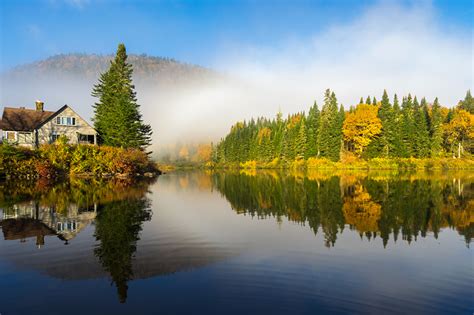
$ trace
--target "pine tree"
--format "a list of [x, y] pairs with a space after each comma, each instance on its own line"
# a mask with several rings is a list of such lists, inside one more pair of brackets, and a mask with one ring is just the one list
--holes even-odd
[[361, 97], [359, 103], [360, 104], [364, 104], [363, 97]]
[[381, 147], [379, 153], [381, 155], [386, 157], [393, 156], [394, 144], [394, 132], [393, 128], [394, 118], [392, 106], [391, 106], [387, 92], [385, 89], [382, 98], [381, 105], [378, 112], [378, 116], [381, 121], [382, 125], [382, 132], [380, 138]]
[[315, 157], [318, 153], [318, 134], [320, 118], [320, 114], [316, 100], [313, 105], [309, 110], [308, 117], [306, 122], [307, 130], [307, 142], [305, 158]]
[[412, 98], [409, 93], [408, 96], [403, 98], [402, 103], [402, 112], [403, 118], [402, 123], [403, 147], [402, 157], [409, 157], [414, 156], [415, 153], [413, 147], [416, 136], [416, 131]]
[[372, 102], [372, 105], [377, 105], [377, 101], [374, 95]]
[[472, 114], [474, 114], [474, 99], [471, 94], [471, 92], [472, 91], [468, 90], [465, 97], [463, 101], [460, 101], [458, 107], [467, 111]]
[[393, 108], [392, 106], [393, 112], [393, 120], [392, 124], [393, 132], [393, 142], [392, 157], [401, 157], [405, 156], [406, 151], [403, 140], [403, 132], [402, 121], [403, 123], [402, 115], [397, 95], [394, 95]]
[[370, 96], [367, 96], [366, 102], [365, 103], [369, 105], [371, 105], [371, 101]]
[[442, 126], [443, 120], [439, 103], [436, 97], [432, 106], [431, 114], [430, 131], [431, 142], [431, 157], [437, 157], [442, 154], [443, 132]]
[[152, 131], [150, 126], [143, 123], [132, 80], [132, 67], [127, 61], [126, 49], [124, 44], [119, 44], [115, 58], [110, 64], [109, 69], [100, 76], [98, 84], [95, 85], [92, 92], [92, 96], [98, 98], [98, 102], [94, 104], [94, 126], [99, 134], [100, 143], [106, 145], [129, 148], [137, 148], [144, 149], [151, 144], [151, 139]]
[[307, 139], [306, 128], [304, 119], [302, 119], [296, 140], [296, 159], [304, 159], [307, 148]]
[[415, 156], [419, 158], [423, 158], [428, 157], [430, 153], [429, 142], [429, 133], [426, 118], [424, 107], [428, 106], [425, 99], [423, 97], [421, 104], [418, 103], [416, 96], [415, 96], [413, 104], [413, 108], [415, 117], [415, 136], [413, 140], [412, 140]]
[[334, 161], [338, 161], [340, 157], [340, 152], [342, 136], [342, 125], [341, 116], [338, 110], [336, 95], [328, 89], [325, 91], [324, 104], [321, 113], [321, 118], [319, 132], [319, 142], [320, 156], [325, 157]]

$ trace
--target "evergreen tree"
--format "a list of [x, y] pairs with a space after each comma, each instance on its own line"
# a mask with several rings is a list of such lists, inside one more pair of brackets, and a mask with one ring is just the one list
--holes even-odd
[[382, 98], [381, 105], [378, 112], [378, 116], [381, 121], [382, 125], [382, 132], [380, 137], [380, 141], [381, 145], [379, 153], [382, 156], [393, 156], [394, 144], [394, 132], [393, 128], [394, 120], [393, 110], [389, 100], [389, 98], [387, 93], [385, 89]]
[[394, 95], [393, 108], [392, 106], [393, 112], [393, 120], [392, 124], [393, 132], [393, 140], [392, 157], [403, 157], [406, 150], [404, 146], [403, 137], [403, 130], [402, 121], [403, 123], [402, 115], [397, 95]]
[[363, 97], [361, 97], [359, 103], [360, 104], [364, 104]]
[[436, 97], [432, 106], [431, 115], [430, 132], [431, 142], [430, 140], [431, 146], [431, 156], [434, 157], [440, 156], [442, 153], [443, 131], [442, 126], [443, 120], [439, 103]]
[[372, 105], [377, 105], [377, 102], [375, 96], [373, 98]]
[[458, 107], [467, 111], [472, 114], [474, 114], [474, 99], [471, 94], [471, 92], [472, 91], [468, 90], [464, 99], [464, 100], [459, 102]]
[[413, 101], [410, 93], [408, 96], [403, 98], [402, 103], [402, 113], [403, 117], [402, 124], [403, 151], [401, 157], [407, 157], [414, 156], [415, 153], [413, 148], [414, 142], [416, 138], [416, 129], [414, 116]]
[[297, 159], [303, 159], [305, 158], [305, 154], [307, 150], [307, 136], [305, 123], [304, 118], [301, 122], [296, 140], [296, 150], [295, 154]]
[[316, 100], [313, 105], [310, 109], [306, 123], [307, 129], [307, 147], [305, 157], [308, 158], [317, 156], [319, 150], [318, 147], [318, 134], [320, 118], [320, 114]]
[[321, 113], [320, 129], [319, 130], [319, 142], [320, 156], [335, 161], [339, 161], [342, 136], [342, 123], [341, 116], [338, 110], [336, 95], [328, 89], [325, 92], [324, 104]]
[[370, 96], [367, 96], [366, 102], [365, 103], [369, 105], [371, 105], [371, 101]]
[[429, 156], [430, 152], [429, 134], [424, 107], [427, 107], [426, 101], [423, 97], [421, 104], [418, 103], [416, 96], [415, 96], [413, 104], [414, 113], [415, 117], [415, 131], [414, 133], [415, 137], [412, 141], [414, 152], [416, 157], [420, 158], [424, 158]]
[[93, 106], [94, 110], [94, 126], [99, 134], [99, 139], [102, 144], [106, 145], [129, 148], [137, 148], [144, 149], [151, 144], [151, 137], [152, 131], [150, 126], [143, 123], [132, 80], [132, 67], [127, 61], [127, 54], [124, 44], [119, 44], [115, 58], [111, 61], [109, 69], [100, 76], [98, 84], [95, 85], [92, 92], [92, 96], [99, 99]]

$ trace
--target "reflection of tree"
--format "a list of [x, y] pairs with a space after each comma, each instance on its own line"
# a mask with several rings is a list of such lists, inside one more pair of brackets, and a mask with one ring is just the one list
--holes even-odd
[[139, 234], [142, 228], [142, 223], [151, 218], [151, 212], [148, 199], [143, 198], [139, 198], [120, 201], [115, 201], [102, 205], [96, 219], [96, 225], [95, 236], [98, 242], [99, 242], [95, 250], [95, 254], [99, 259], [104, 269], [109, 272], [113, 282], [116, 286], [120, 302], [124, 303], [127, 297], [128, 281], [133, 278], [132, 263], [132, 259], [136, 250], [136, 244], [139, 239]]
[[360, 232], [378, 232], [378, 223], [381, 213], [381, 206], [377, 203], [372, 201], [369, 194], [362, 185], [357, 184], [351, 187], [352, 193], [344, 197], [344, 201], [343, 210], [346, 223], [356, 228]]
[[253, 174], [228, 172], [213, 174], [213, 184], [229, 201], [235, 211], [261, 218], [272, 216], [279, 220], [284, 216], [291, 221], [308, 224], [315, 233], [321, 228], [327, 246], [334, 246], [337, 236], [347, 224], [369, 239], [379, 235], [386, 246], [391, 235], [396, 242], [400, 234], [407, 242], [415, 241], [418, 236], [425, 237], [428, 232], [432, 232], [436, 238], [441, 229], [447, 227], [454, 227], [464, 236], [468, 245], [474, 234], [474, 183], [470, 179], [454, 181], [448, 177], [429, 177], [425, 175], [419, 179], [415, 176], [401, 177], [386, 176], [368, 177], [363, 174], [356, 174], [333, 176], [326, 174], [318, 175], [310, 172], [309, 176], [278, 175], [259, 172]]
[[[146, 180], [135, 182], [116, 180], [103, 181], [93, 179], [87, 180], [69, 179], [71, 180], [52, 184], [48, 184], [36, 182], [10, 182], [0, 183], [0, 206], [3, 210], [5, 216], [18, 214], [18, 209], [28, 208], [33, 201], [37, 208], [44, 208], [53, 214], [55, 218], [69, 218], [72, 212], [75, 218], [83, 211], [88, 211], [97, 207], [96, 226], [95, 236], [98, 241], [98, 245], [95, 250], [95, 254], [99, 259], [105, 270], [109, 272], [117, 288], [119, 296], [121, 302], [125, 302], [127, 294], [127, 281], [132, 278], [132, 260], [143, 222], [151, 218], [151, 212], [148, 199], [144, 197], [148, 189], [150, 182]], [[37, 215], [33, 218], [3, 220], [6, 239], [24, 238], [34, 236], [39, 236], [39, 245], [43, 242], [44, 235], [57, 235], [57, 231], [50, 230], [39, 220], [47, 221]], [[29, 222], [34, 219], [33, 223]]]
[[214, 178], [214, 183], [217, 188], [230, 202], [235, 211], [263, 218], [271, 216], [279, 219], [284, 216], [291, 221], [309, 225], [315, 233], [322, 226], [327, 246], [334, 245], [338, 231], [344, 227], [344, 218], [342, 212], [342, 203], [338, 177], [331, 177], [323, 181], [312, 181], [305, 177], [281, 176], [275, 176], [275, 174], [259, 174], [255, 176], [249, 176], [245, 173], [215, 173]]

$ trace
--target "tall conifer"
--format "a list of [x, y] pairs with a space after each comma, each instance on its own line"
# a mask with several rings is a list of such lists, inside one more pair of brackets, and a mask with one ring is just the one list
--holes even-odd
[[94, 126], [99, 134], [100, 142], [106, 145], [129, 148], [137, 148], [144, 149], [151, 144], [151, 139], [152, 131], [150, 126], [143, 123], [140, 111], [140, 107], [137, 103], [136, 93], [132, 81], [132, 67], [127, 61], [127, 54], [124, 44], [119, 44], [115, 58], [110, 63], [109, 69], [100, 76], [99, 81], [94, 87], [91, 95], [99, 99], [93, 106], [94, 110]]

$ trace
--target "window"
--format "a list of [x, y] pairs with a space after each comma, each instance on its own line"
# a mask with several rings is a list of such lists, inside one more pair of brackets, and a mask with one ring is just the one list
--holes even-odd
[[60, 135], [53, 131], [52, 135], [51, 136], [51, 142], [54, 142], [58, 140], [60, 136]]
[[16, 141], [17, 139], [17, 133], [13, 131], [6, 131], [6, 140], [9, 142]]
[[61, 125], [72, 126], [76, 125], [76, 121], [75, 117], [71, 117], [59, 116], [57, 117], [56, 118], [56, 124]]

